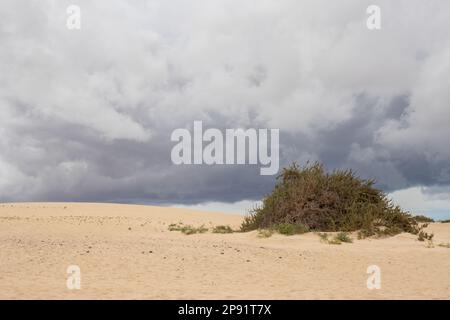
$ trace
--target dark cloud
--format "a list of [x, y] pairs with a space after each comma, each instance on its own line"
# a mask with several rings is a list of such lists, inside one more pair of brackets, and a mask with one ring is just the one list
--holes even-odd
[[0, 149], [0, 201], [109, 201], [143, 203], [177, 203], [230, 202], [259, 199], [273, 188], [275, 176], [260, 176], [259, 166], [174, 166], [170, 160], [172, 130], [179, 128], [192, 128], [193, 120], [202, 120], [208, 128], [280, 128], [281, 167], [295, 161], [320, 160], [330, 168], [352, 168], [365, 177], [375, 178], [383, 189], [391, 191], [417, 186], [426, 187], [428, 194], [446, 194], [450, 181], [449, 123], [450, 35], [447, 27], [450, 7], [446, 2], [432, 1], [434, 5], [426, 5], [421, 1], [411, 1], [406, 4], [381, 1], [379, 5], [389, 13], [382, 30], [372, 33], [365, 28], [365, 9], [369, 3], [353, 0], [342, 4], [320, 1], [246, 2], [230, 1], [196, 4], [181, 2], [121, 0], [108, 5], [90, 1], [77, 1], [82, 9], [82, 30], [73, 32], [65, 29], [66, 7], [69, 3], [46, 1], [22, 11], [23, 1], [7, 1], [0, 9]]

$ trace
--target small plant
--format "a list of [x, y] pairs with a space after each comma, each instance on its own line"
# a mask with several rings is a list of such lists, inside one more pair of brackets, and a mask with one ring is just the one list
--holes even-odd
[[293, 225], [292, 224], [288, 224], [284, 223], [285, 224], [279, 224], [274, 226], [273, 228], [278, 232], [281, 234], [288, 235], [293, 235], [295, 234], [295, 230]]
[[230, 226], [219, 225], [219, 226], [214, 227], [212, 232], [214, 233], [225, 234], [232, 233], [234, 232]]
[[268, 238], [272, 236], [273, 235], [273, 231], [268, 229], [261, 229], [259, 230], [258, 231], [258, 237], [261, 238]]
[[437, 245], [440, 247], [449, 248], [450, 250], [450, 243], [441, 243]]
[[332, 239], [329, 238], [329, 234], [325, 233], [318, 233], [318, 234], [320, 238], [321, 242], [333, 245], [339, 245], [343, 243], [352, 243], [353, 241], [348, 234], [349, 233], [343, 232], [339, 232], [339, 233], [335, 235]]
[[181, 231], [183, 223], [179, 222], [181, 223], [175, 224], [170, 224], [168, 228], [169, 231]]
[[183, 223], [180, 223], [176, 224], [170, 224], [168, 228], [169, 231], [179, 231], [186, 235], [190, 235], [198, 233], [204, 233], [208, 231], [208, 229], [203, 226], [203, 225], [199, 227], [194, 227], [190, 225], [183, 225]]
[[301, 224], [297, 224], [281, 223], [283, 224], [278, 224], [273, 226], [273, 229], [279, 233], [284, 235], [288, 235], [301, 234], [308, 232], [309, 230], [307, 227]]
[[418, 234], [418, 240], [420, 241], [424, 241], [426, 240], [431, 241], [433, 239], [434, 235], [435, 234], [428, 234], [428, 233], [423, 231], [422, 229]]
[[338, 232], [340, 233], [336, 234], [335, 239], [340, 241], [341, 242], [347, 243], [351, 243], [353, 242], [352, 238], [347, 234], [349, 233], [343, 232]]
[[364, 239], [366, 238], [374, 235], [374, 232], [373, 231], [369, 231], [366, 229], [362, 229], [364, 230], [361, 230], [357, 232], [357, 236], [358, 240]]
[[426, 248], [434, 248], [435, 247], [433, 241], [434, 240], [427, 240]]
[[197, 229], [193, 227], [188, 225], [188, 226], [183, 227], [180, 231], [184, 234], [187, 235], [191, 235], [197, 233], [196, 230]]
[[323, 242], [328, 243], [328, 236], [330, 236], [326, 233], [318, 233], [318, 235], [320, 238], [321, 242]]

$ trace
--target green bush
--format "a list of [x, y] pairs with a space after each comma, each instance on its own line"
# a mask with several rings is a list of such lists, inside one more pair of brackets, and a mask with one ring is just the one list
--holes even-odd
[[274, 230], [281, 234], [288, 235], [302, 234], [308, 232], [309, 230], [307, 227], [301, 224], [295, 224], [284, 223], [273, 226]]
[[230, 226], [229, 226], [220, 225], [213, 228], [213, 233], [218, 233], [223, 234], [232, 233], [234, 232]]
[[241, 231], [249, 231], [259, 229], [268, 229], [281, 225], [302, 225], [313, 231], [333, 232], [338, 231], [348, 232], [361, 231], [358, 236], [362, 238], [375, 235], [382, 236], [389, 236], [404, 232], [418, 234], [421, 228], [413, 217], [391, 202], [383, 192], [374, 187], [374, 180], [366, 180], [359, 178], [352, 170], [338, 170], [328, 173], [318, 162], [301, 167], [295, 163], [289, 167], [284, 169], [278, 177], [274, 190], [263, 199], [262, 205], [253, 209], [245, 218], [241, 227]]
[[353, 241], [349, 235], [345, 232], [338, 232], [340, 233], [336, 234], [335, 239], [341, 242], [350, 243], [354, 242]]
[[343, 242], [346, 243], [352, 243], [353, 241], [351, 237], [345, 232], [339, 232], [339, 233], [335, 235], [332, 239], [329, 238], [329, 234], [325, 233], [318, 233], [318, 235], [323, 243], [338, 245], [342, 244]]

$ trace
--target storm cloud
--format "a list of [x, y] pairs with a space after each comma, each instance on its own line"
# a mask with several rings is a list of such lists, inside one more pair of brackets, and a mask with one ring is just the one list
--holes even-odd
[[[331, 168], [352, 168], [365, 177], [375, 178], [381, 188], [389, 192], [418, 188], [429, 197], [448, 198], [450, 187], [450, 119], [450, 3], [445, 0], [372, 1], [350, 0], [336, 2], [283, 0], [172, 1], [98, 0], [46, 1], [5, 0], [0, 7], [0, 201], [99, 201], [172, 204], [198, 204], [208, 202], [231, 202], [259, 199], [273, 187], [275, 177], [259, 176], [259, 166], [250, 165], [213, 166], [199, 165], [174, 166], [170, 160], [172, 130], [192, 127], [194, 120], [202, 120], [206, 128], [280, 128], [280, 162], [282, 166], [292, 162], [321, 161]], [[371, 31], [366, 28], [366, 8], [371, 4], [380, 5], [382, 17], [382, 30]], [[67, 7], [72, 4], [81, 7], [81, 30], [66, 29]]]

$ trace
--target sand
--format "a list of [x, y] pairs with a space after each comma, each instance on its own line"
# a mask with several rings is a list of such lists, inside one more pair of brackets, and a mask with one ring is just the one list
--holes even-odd
[[[332, 245], [322, 243], [317, 235], [312, 233], [293, 236], [274, 235], [269, 238], [259, 238], [257, 232], [226, 234], [211, 233], [188, 235], [168, 230], [168, 224], [181, 222], [198, 226], [203, 224], [207, 227], [227, 225], [238, 229], [243, 216], [179, 209], [142, 206], [102, 204], [48, 203], [24, 204], [0, 204], [0, 299], [450, 299], [450, 249], [438, 246], [439, 243], [450, 243], [450, 224], [432, 223], [428, 229], [435, 233], [434, 248], [429, 248], [426, 243], [417, 241], [415, 235], [401, 234], [391, 238], [356, 240], [352, 244]], [[81, 290], [67, 289], [67, 267], [75, 264], [81, 269]], [[375, 264], [381, 269], [381, 289], [367, 289], [367, 267]]]

